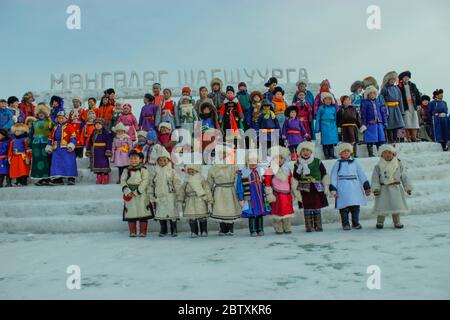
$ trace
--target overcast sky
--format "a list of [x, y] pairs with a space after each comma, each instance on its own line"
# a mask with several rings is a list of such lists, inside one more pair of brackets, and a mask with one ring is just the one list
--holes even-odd
[[[411, 69], [414, 80], [422, 92], [430, 94], [436, 88], [450, 89], [449, 69], [450, 29], [450, 0], [413, 1], [409, 0], [342, 0], [338, 1], [312, 0], [243, 0], [239, 1], [211, 0], [168, 0], [160, 1], [136, 0], [118, 1], [96, 0], [0, 0], [0, 37], [2, 44], [0, 59], [0, 98], [15, 95], [21, 97], [26, 90], [48, 90], [50, 86], [50, 73], [126, 71], [228, 68], [305, 67], [308, 71], [310, 81], [317, 82], [328, 77], [337, 94], [347, 94], [351, 82], [369, 75], [375, 76], [379, 81], [387, 71]], [[373, 4], [381, 6], [381, 30], [371, 31], [366, 28], [366, 8]], [[67, 30], [66, 25], [66, 7], [76, 3], [81, 9], [81, 30]]]

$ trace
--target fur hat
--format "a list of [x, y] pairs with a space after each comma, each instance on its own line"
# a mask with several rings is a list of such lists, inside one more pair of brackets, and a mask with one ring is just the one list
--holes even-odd
[[158, 127], [158, 131], [161, 131], [161, 127], [162, 129], [163, 127], [169, 129], [171, 131], [172, 131], [172, 127], [171, 123], [167, 122], [161, 122]]
[[157, 140], [157, 135], [156, 131], [152, 128], [151, 127], [147, 133], [146, 139], [151, 141], [155, 143]]
[[354, 151], [353, 146], [349, 143], [341, 143], [337, 145], [335, 149], [338, 155], [345, 151], [350, 151], [350, 153], [353, 153]]
[[50, 114], [50, 110], [49, 106], [48, 106], [44, 103], [39, 103], [36, 108], [35, 110], [35, 114], [38, 115], [40, 113], [44, 113], [47, 118]]
[[362, 81], [358, 80], [354, 82], [351, 86], [350, 91], [353, 93], [357, 91], [359, 87], [360, 88], [364, 88], [364, 85]]
[[55, 101], [59, 103], [57, 104], [60, 106], [62, 106], [62, 103], [63, 99], [61, 97], [57, 96], [56, 97], [55, 95], [51, 97], [50, 102], [50, 107], [53, 107], [53, 104]]
[[277, 78], [273, 77], [272, 77], [263, 85], [266, 87], [268, 87], [272, 85], [273, 84], [278, 84], [278, 82]]
[[402, 80], [406, 75], [409, 78], [411, 78], [411, 72], [409, 71], [403, 71], [405, 72], [401, 72], [398, 77], [400, 79], [398, 80]]
[[304, 141], [297, 147], [297, 153], [300, 154], [303, 149], [305, 149], [310, 150], [313, 154], [315, 150], [315, 144], [314, 142]]
[[363, 87], [364, 91], [367, 87], [372, 86], [376, 87], [375, 88], [379, 89], [379, 86], [376, 79], [374, 77], [370, 76], [369, 76], [364, 79], [363, 80]]
[[273, 94], [274, 96], [277, 92], [281, 92], [281, 93], [284, 97], [285, 91], [281, 88], [283, 87], [278, 86], [274, 89]]
[[28, 133], [29, 131], [29, 130], [28, 126], [24, 123], [15, 123], [11, 128], [11, 132], [12, 134], [16, 134], [17, 131], [22, 131]]
[[[116, 132], [120, 130], [127, 132], [129, 131], [129, 127], [124, 125], [122, 122], [120, 122], [116, 124], [117, 125], [112, 128], [113, 133], [114, 132]], [[94, 122], [95, 124], [95, 121]]]
[[57, 112], [56, 117], [62, 116], [66, 118], [68, 118], [68, 113], [64, 110], [60, 110], [62, 111]]
[[80, 97], [76, 97], [72, 99], [72, 103], [75, 103], [73, 102], [78, 101], [81, 107], [82, 104], [83, 106], [83, 101]]
[[34, 96], [32, 92], [30, 91], [29, 91], [24, 94], [22, 99], [23, 101], [27, 99], [31, 99], [34, 100]]
[[235, 93], [234, 87], [232, 86], [227, 86], [226, 88], [226, 92], [232, 91], [231, 92]]
[[156, 158], [155, 156], [156, 160], [157, 160], [164, 157], [169, 159], [169, 160], [171, 159], [171, 155], [170, 154], [165, 147], [163, 147], [157, 150]]
[[154, 83], [152, 86], [153, 90], [154, 89], [158, 88], [161, 89], [161, 84], [159, 83]]
[[394, 80], [397, 81], [398, 79], [398, 75], [396, 71], [392, 71], [390, 72], [389, 72], [384, 76], [382, 84], [382, 88], [386, 86], [386, 85], [390, 80]]
[[239, 82], [238, 86], [238, 90], [240, 87], [247, 87], [246, 83], [244, 82]]
[[332, 100], [332, 104], [335, 104], [336, 102], [334, 96], [330, 93], [326, 92], [322, 92], [321, 95], [321, 101], [323, 104], [324, 100], [324, 99], [329, 98]]
[[305, 84], [307, 87], [307, 83], [308, 84], [306, 80], [301, 80], [297, 82], [296, 84], [297, 88], [300, 84]]
[[272, 158], [276, 156], [279, 156], [285, 159], [290, 159], [291, 155], [289, 149], [286, 148], [278, 145], [278, 146], [271, 147], [269, 150], [269, 154]]
[[148, 132], [143, 130], [141, 130], [137, 132], [136, 135], [137, 137], [141, 137], [139, 136], [147, 138], [147, 136]]
[[223, 87], [223, 83], [221, 79], [217, 78], [213, 78], [210, 83], [211, 91], [213, 87], [213, 86], [217, 84], [218, 86], [219, 84], [219, 90]]
[[250, 99], [253, 101], [255, 96], [259, 96], [260, 97], [260, 101], [262, 101], [264, 99], [263, 94], [259, 91], [252, 91], [250, 95]]
[[397, 152], [396, 147], [395, 145], [385, 144], [381, 146], [378, 149], [378, 155], [381, 156], [384, 151], [391, 151], [395, 156]]
[[103, 118], [97, 118], [93, 121], [94, 125], [97, 124], [101, 124], [103, 127], [105, 124], [105, 122]]
[[377, 88], [373, 86], [370, 86], [366, 88], [364, 92], [364, 99], [368, 99], [368, 95], [371, 93], [376, 93], [374, 94], [378, 95], [378, 91]]
[[293, 110], [294, 111], [297, 113], [298, 116], [299, 111], [297, 106], [292, 105], [287, 108], [286, 107], [285, 114], [284, 112], [286, 118], [290, 118], [290, 114]]
[[132, 108], [132, 105], [128, 103], [124, 103], [126, 104], [123, 104], [122, 108], [125, 108], [126, 107], [130, 109], [131, 112]]
[[185, 167], [185, 169], [186, 173], [188, 169], [194, 170], [200, 173], [202, 172], [202, 165], [200, 164], [187, 164]]
[[32, 116], [28, 116], [27, 118], [26, 116], [25, 123], [26, 124], [28, 124], [30, 122], [35, 122], [37, 119], [36, 118]]

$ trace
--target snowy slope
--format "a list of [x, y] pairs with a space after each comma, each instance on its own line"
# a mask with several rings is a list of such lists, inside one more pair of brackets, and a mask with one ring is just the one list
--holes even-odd
[[[114, 233], [19, 235], [0, 234], [0, 299], [450, 299], [450, 277], [448, 270], [450, 259], [450, 212], [430, 215], [426, 214], [403, 217], [406, 229], [398, 230], [388, 226], [383, 230], [376, 230], [372, 224], [359, 231], [343, 232], [338, 223], [327, 225], [324, 233], [306, 234], [300, 226], [293, 228], [293, 234], [288, 236], [277, 236], [272, 229], [268, 229], [264, 237], [250, 238], [246, 230], [238, 230], [235, 237], [220, 237], [211, 235], [207, 238], [190, 239], [186, 232], [177, 238], [158, 238], [154, 234], [145, 239], [127, 237], [125, 233]], [[78, 265], [81, 269], [81, 290], [68, 290], [66, 286], [68, 265]], [[381, 290], [369, 290], [366, 285], [368, 277], [367, 267], [371, 265], [377, 265], [381, 272]]]
[[[123, 205], [120, 186], [115, 184], [95, 186], [95, 176], [87, 168], [87, 159], [79, 160], [79, 184], [75, 186], [53, 187], [42, 187], [30, 186], [23, 188], [6, 188], [0, 189], [0, 199], [3, 203], [0, 207], [0, 232], [14, 233], [19, 232], [42, 233], [79, 233], [125, 231], [127, 227], [121, 220]], [[450, 211], [450, 153], [443, 153], [439, 144], [429, 143], [399, 144], [399, 157], [404, 161], [414, 185], [413, 195], [408, 199], [411, 209], [411, 214], [426, 214]], [[377, 162], [378, 158], [363, 158], [367, 155], [365, 146], [359, 146], [360, 150], [359, 154], [363, 157], [358, 159], [370, 180], [371, 174], [374, 166]], [[324, 222], [330, 222], [339, 221], [339, 216], [332, 206], [324, 210]], [[367, 207], [362, 207], [361, 219], [375, 219], [371, 213], [373, 205], [373, 196], [371, 196]], [[299, 215], [294, 219], [294, 224], [303, 224], [303, 217]], [[326, 169], [330, 170], [335, 161], [325, 161]], [[247, 226], [247, 221], [243, 220], [237, 223], [237, 228]], [[180, 230], [188, 230], [188, 224], [184, 222], [180, 224]], [[112, 181], [117, 180], [117, 169], [113, 169]], [[156, 230], [158, 225], [154, 222], [150, 225], [150, 230]], [[211, 229], [217, 229], [217, 223], [210, 221]], [[322, 155], [321, 148], [317, 147], [317, 154]], [[270, 225], [272, 219], [266, 219], [266, 224]]]

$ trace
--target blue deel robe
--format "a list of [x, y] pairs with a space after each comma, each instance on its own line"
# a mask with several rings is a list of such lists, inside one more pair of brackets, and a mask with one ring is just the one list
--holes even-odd
[[244, 200], [244, 191], [243, 178], [249, 178], [250, 184], [250, 200], [246, 200], [242, 209], [242, 218], [249, 218], [268, 215], [270, 212], [270, 206], [265, 203], [264, 189], [264, 185], [260, 174], [257, 167], [254, 171], [246, 167], [239, 171], [238, 173], [236, 185], [236, 193], [239, 201]]
[[334, 145], [338, 143], [338, 130], [336, 120], [336, 109], [335, 105], [321, 105], [318, 110], [317, 115], [316, 122], [316, 126], [315, 131], [321, 133], [321, 145]]
[[362, 168], [356, 160], [350, 157], [348, 160], [338, 160], [334, 165], [331, 172], [331, 177], [330, 191], [336, 191], [338, 195], [336, 202], [336, 209], [342, 209], [351, 206], [363, 206], [367, 204], [364, 192], [365, 189], [370, 189], [370, 185], [366, 176]]
[[[66, 147], [61, 147], [62, 133], [62, 126], [59, 124], [54, 133], [54, 139], [57, 143], [57, 148], [52, 151], [52, 156], [50, 172], [50, 177], [74, 177], [78, 176], [77, 170], [76, 157], [75, 151], [69, 152]], [[70, 143], [76, 144], [76, 137], [70, 139]]]

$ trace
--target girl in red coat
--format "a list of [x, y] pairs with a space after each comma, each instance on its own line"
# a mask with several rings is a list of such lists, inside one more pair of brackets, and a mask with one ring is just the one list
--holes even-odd
[[11, 129], [12, 134], [9, 148], [8, 157], [10, 164], [10, 179], [16, 179], [16, 186], [22, 185], [23, 186], [27, 185], [27, 180], [30, 172], [31, 156], [31, 148], [28, 147], [28, 135], [29, 129], [27, 125], [22, 123], [16, 123]]
[[293, 207], [293, 197], [291, 191], [292, 174], [287, 161], [290, 161], [290, 153], [288, 149], [280, 146], [274, 146], [269, 151], [271, 158], [271, 164], [264, 175], [266, 199], [271, 203], [271, 214], [273, 218], [273, 224], [276, 234], [282, 234], [284, 233], [291, 234], [291, 219], [295, 214]]

